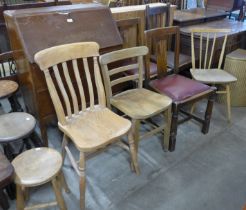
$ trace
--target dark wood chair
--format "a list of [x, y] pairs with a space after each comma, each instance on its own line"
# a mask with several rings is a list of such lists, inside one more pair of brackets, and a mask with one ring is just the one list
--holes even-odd
[[[162, 27], [166, 27], [170, 26], [170, 5], [169, 3], [166, 5], [152, 7], [149, 5], [146, 6], [146, 30], [148, 30]], [[180, 71], [191, 68], [191, 56], [180, 53], [179, 56], [179, 66], [178, 66]], [[169, 37], [170, 41], [168, 46], [167, 57], [167, 65], [170, 69], [174, 70], [175, 61], [174, 60], [174, 53], [172, 50], [173, 48], [171, 42], [172, 44], [172, 37]], [[151, 60], [155, 62], [156, 62], [156, 57], [152, 55]], [[151, 49], [149, 50], [153, 50], [155, 49]]]
[[[202, 131], [204, 134], [208, 133], [214, 98], [215, 92], [215, 88], [206, 85], [182, 76], [177, 74], [167, 75], [167, 45], [168, 39], [171, 35], [175, 36], [175, 55], [174, 53], [175, 64], [174, 69], [175, 73], [178, 73], [179, 50], [180, 34], [179, 27], [169, 27], [167, 28], [159, 28], [145, 31], [146, 45], [151, 49], [153, 44], [157, 45], [156, 46], [157, 52], [156, 57], [157, 62], [156, 66], [157, 72], [157, 79], [151, 80], [150, 73], [150, 56], [151, 56], [150, 52], [146, 58], [146, 71], [145, 78], [146, 84], [150, 88], [162, 94], [169, 96], [173, 100], [172, 107], [172, 118], [169, 148], [170, 151], [174, 151], [175, 149], [177, 129], [178, 124], [186, 121], [192, 118], [203, 124], [202, 125]], [[208, 101], [204, 120], [182, 109], [185, 106], [183, 105], [192, 104], [204, 98], [208, 98]], [[185, 113], [188, 117], [178, 121], [178, 116], [179, 112]]]
[[14, 170], [12, 166], [8, 160], [2, 152], [0, 150], [0, 206], [3, 210], [7, 210], [9, 207], [9, 205], [8, 200], [4, 191], [3, 190], [4, 188], [12, 182], [14, 174]]

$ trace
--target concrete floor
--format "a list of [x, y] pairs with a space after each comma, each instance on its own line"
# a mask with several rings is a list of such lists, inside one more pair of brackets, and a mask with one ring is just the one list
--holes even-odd
[[[148, 139], [141, 141], [139, 153], [139, 163], [141, 170], [140, 177], [131, 172], [129, 165], [129, 154], [118, 147], [112, 146], [104, 152], [87, 161], [87, 171], [86, 206], [86, 210], [236, 210], [240, 210], [246, 203], [246, 108], [232, 108], [233, 123], [228, 124], [225, 116], [225, 107], [216, 103], [215, 105], [209, 134], [203, 135], [200, 131], [200, 127], [195, 122], [191, 121], [180, 126], [178, 130], [177, 143], [175, 152], [163, 152], [160, 142], [162, 138], [161, 134]], [[66, 203], [69, 210], [79, 210], [79, 193], [78, 178], [67, 159], [63, 168], [68, 183], [71, 190], [70, 194], [64, 193]], [[32, 189], [29, 204], [54, 200], [54, 195], [49, 184], [42, 187]], [[50, 127], [48, 131], [50, 146], [60, 150], [61, 144], [61, 135], [56, 128]], [[15, 209], [15, 201], [11, 201], [11, 210]], [[204, 103], [197, 108], [198, 113], [204, 107]], [[76, 155], [78, 153], [71, 144], [70, 146]], [[58, 209], [57, 207], [53, 207], [49, 210]]]

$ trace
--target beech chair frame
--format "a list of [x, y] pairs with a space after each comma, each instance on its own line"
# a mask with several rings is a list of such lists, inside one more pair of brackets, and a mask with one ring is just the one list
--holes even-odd
[[[86, 153], [93, 152], [103, 148], [108, 145], [119, 142], [121, 137], [128, 134], [129, 144], [128, 150], [131, 154], [132, 164], [132, 169], [138, 173], [138, 166], [134, 141], [130, 131], [131, 125], [130, 121], [119, 116], [110, 111], [106, 106], [106, 102], [104, 90], [98, 62], [99, 52], [99, 45], [94, 42], [81, 42], [57, 46], [38, 52], [35, 56], [35, 60], [44, 74], [50, 94], [58, 119], [58, 125], [60, 130], [64, 133], [62, 145], [62, 156], [64, 162], [65, 154], [67, 154], [75, 171], [80, 178], [80, 208], [85, 210], [85, 165]], [[89, 103], [86, 103], [85, 88], [80, 76], [78, 59], [82, 59], [83, 63], [83, 70], [85, 74], [87, 86], [89, 94]], [[73, 142], [79, 151], [79, 162], [75, 160], [68, 146], [69, 141]], [[70, 76], [70, 71], [67, 64], [68, 60], [72, 62], [72, 67], [76, 80], [78, 91], [76, 92]], [[93, 59], [94, 76], [96, 93], [94, 91], [92, 79], [88, 61], [89, 58]], [[107, 122], [112, 121], [113, 123], [109, 129], [107, 126]], [[94, 128], [92, 133], [86, 129], [91, 127]], [[53, 78], [50, 72], [53, 68], [54, 75]], [[64, 74], [64, 79], [61, 78], [60, 71]], [[94, 100], [96, 94], [98, 98], [98, 102]], [[96, 135], [99, 139], [91, 138]], [[78, 119], [82, 119], [77, 126]], [[76, 138], [80, 136], [84, 140]], [[59, 87], [60, 95], [57, 93]], [[98, 135], [93, 133], [100, 132]], [[77, 96], [79, 94], [80, 102]], [[54, 83], [55, 78], [57, 85]], [[62, 98], [64, 103], [59, 99]], [[90, 127], [85, 127], [87, 125]]]

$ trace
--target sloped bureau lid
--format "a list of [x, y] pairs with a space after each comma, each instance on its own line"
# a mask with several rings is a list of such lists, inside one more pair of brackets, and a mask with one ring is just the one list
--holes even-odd
[[207, 0], [207, 8], [212, 8], [217, 9], [223, 11], [230, 11], [232, 10], [234, 6], [234, 2], [239, 1], [237, 0]]
[[100, 48], [106, 48], [123, 44], [122, 40], [116, 26], [109, 8], [107, 7], [96, 4], [87, 4], [83, 5], [78, 5], [60, 6], [45, 8], [40, 8], [11, 11], [5, 12], [5, 15], [13, 16], [18, 31], [18, 35], [20, 39], [29, 62], [34, 63], [34, 57], [35, 53], [41, 50], [58, 45], [76, 42], [89, 41], [94, 41], [100, 44]]

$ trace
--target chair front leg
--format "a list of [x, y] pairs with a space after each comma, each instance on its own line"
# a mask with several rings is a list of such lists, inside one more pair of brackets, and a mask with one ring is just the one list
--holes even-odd
[[85, 210], [85, 191], [86, 187], [85, 170], [85, 154], [82, 152], [80, 152], [79, 164], [79, 168], [77, 169], [79, 169], [80, 181], [79, 185], [80, 187], [80, 208], [81, 210]]
[[139, 138], [138, 140], [136, 135], [135, 134], [137, 128], [138, 130], [137, 132], [139, 133], [139, 124], [140, 124], [139, 120], [133, 120], [132, 122], [132, 126], [129, 133], [128, 132], [128, 137], [130, 148], [131, 160], [131, 164], [137, 175], [141, 174], [140, 173], [140, 171], [138, 163], [138, 154], [137, 151]]
[[64, 164], [65, 157], [66, 155], [66, 151], [65, 147], [67, 146], [68, 142], [68, 138], [64, 133], [63, 137], [62, 146], [62, 151], [61, 152], [63, 164]]
[[170, 142], [170, 133], [172, 118], [172, 108], [171, 106], [164, 112], [164, 116], [166, 119], [166, 124], [164, 128], [164, 134], [163, 149], [164, 151], [168, 151]]
[[231, 100], [230, 91], [230, 87], [228, 83], [226, 86], [226, 90], [227, 104], [227, 113], [228, 121], [230, 124], [231, 120]]
[[215, 92], [211, 93], [213, 94], [209, 94], [211, 95], [209, 96], [206, 110], [205, 114], [204, 121], [202, 129], [202, 133], [207, 134], [209, 130], [210, 122], [213, 108], [213, 104], [215, 99]]
[[175, 150], [176, 140], [177, 131], [178, 123], [178, 118], [179, 108], [178, 104], [173, 104], [172, 107], [172, 116], [171, 129], [170, 136], [169, 147], [169, 151], [171, 152]]

